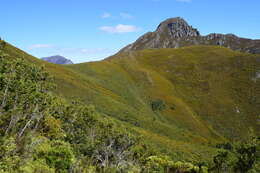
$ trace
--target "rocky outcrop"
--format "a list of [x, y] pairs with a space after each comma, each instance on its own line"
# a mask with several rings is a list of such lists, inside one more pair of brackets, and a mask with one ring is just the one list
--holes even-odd
[[260, 40], [256, 40], [241, 38], [233, 34], [217, 34], [215, 33], [204, 36], [200, 35], [199, 31], [188, 24], [183, 18], [179, 17], [175, 18], [171, 18], [166, 20], [159, 24], [155, 32], [149, 32], [140, 37], [137, 41], [131, 44], [120, 50], [120, 52], [125, 52], [139, 50], [157, 48], [175, 48], [194, 45], [217, 45], [226, 47], [234, 50], [251, 53], [260, 53]]
[[189, 25], [188, 24], [186, 21], [179, 17], [175, 18], [172, 18], [168, 19], [160, 24], [157, 29], [156, 32], [159, 34], [165, 33], [171, 37], [172, 38], [176, 38], [174, 39], [189, 37], [200, 36], [200, 34], [198, 30]]
[[57, 55], [55, 56], [41, 58], [42, 60], [47, 61], [54, 64], [73, 64], [73, 62], [71, 60], [67, 59], [66, 58], [62, 56]]

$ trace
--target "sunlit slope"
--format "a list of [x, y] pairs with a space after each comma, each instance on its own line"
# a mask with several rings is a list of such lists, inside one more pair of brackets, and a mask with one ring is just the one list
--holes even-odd
[[[157, 73], [151, 70], [142, 67], [128, 59], [126, 64], [126, 66], [112, 62], [104, 61], [92, 63], [81, 64], [74, 66], [68, 66], [68, 68], [72, 69], [81, 74], [88, 77], [91, 81], [96, 82], [98, 86], [102, 86], [116, 95], [113, 96], [107, 93], [100, 98], [98, 95], [94, 98], [88, 98], [89, 96], [81, 97], [85, 99], [91, 99], [92, 102], [99, 107], [100, 111], [124, 121], [128, 122], [138, 127], [141, 127], [160, 134], [170, 137], [174, 139], [179, 138], [187, 141], [191, 140], [190, 136], [196, 138], [200, 142], [206, 142], [205, 138], [211, 138], [215, 139], [216, 135], [201, 121], [199, 117], [195, 115], [185, 103], [175, 95], [173, 88], [174, 86], [167, 79], [162, 77]], [[153, 112], [151, 106], [151, 102], [157, 99], [163, 99], [167, 105], [166, 110]], [[107, 97], [109, 102], [104, 102], [104, 96]], [[173, 112], [173, 105], [176, 107]], [[162, 97], [164, 93], [166, 98]]]
[[[147, 50], [136, 52], [120, 54], [103, 61], [91, 63], [84, 63], [67, 67], [89, 78], [120, 97], [113, 99], [120, 103], [105, 104], [103, 109], [111, 115], [153, 131], [174, 138], [181, 136], [185, 138], [187, 134], [197, 135], [201, 137], [200, 140], [204, 137], [208, 139], [212, 138], [217, 139], [219, 135], [224, 136], [229, 139], [236, 139], [241, 137], [247, 135], [249, 127], [257, 128], [257, 120], [260, 113], [260, 103], [259, 98], [260, 90], [259, 86], [260, 56], [241, 53], [232, 51], [226, 48], [207, 46], [194, 46], [178, 49], [165, 49]], [[151, 110], [151, 101], [161, 98], [167, 105], [165, 110], [161, 112], [155, 112]], [[120, 104], [125, 105], [121, 108]]]
[[[102, 61], [63, 66], [51, 64], [37, 59], [14, 47], [7, 44], [3, 50], [14, 57], [23, 58], [38, 65], [44, 65], [54, 78], [57, 85], [56, 93], [68, 99], [79, 98], [88, 104], [93, 104], [99, 112], [117, 119], [121, 122], [143, 134], [144, 138], [157, 146], [162, 150], [174, 153], [179, 153], [178, 158], [190, 159], [209, 158], [217, 151], [210, 147], [229, 139], [236, 139], [246, 136], [249, 128], [253, 127], [257, 132], [257, 121], [260, 114], [259, 88], [260, 56], [235, 52], [225, 48], [206, 46], [198, 46], [176, 49], [158, 49], [119, 54]], [[152, 111], [151, 103], [156, 100], [162, 100], [166, 106], [164, 110], [158, 111]]]
[[[176, 159], [195, 160], [202, 158], [207, 159], [212, 157], [217, 150], [207, 145], [211, 141], [213, 144], [222, 141], [221, 138], [213, 136], [213, 137], [208, 136], [208, 130], [206, 130], [206, 134], [198, 132], [191, 131], [182, 125], [177, 123], [178, 121], [171, 123], [166, 119], [162, 117], [160, 112], [153, 112], [151, 109], [150, 100], [153, 98], [149, 96], [145, 96], [143, 86], [139, 84], [137, 80], [122, 67], [114, 62], [104, 61], [92, 63], [80, 64], [76, 66], [62, 66], [48, 63], [38, 59], [8, 44], [6, 44], [2, 50], [11, 56], [11, 58], [22, 58], [37, 65], [44, 65], [47, 70], [53, 76], [57, 86], [56, 90], [54, 92], [68, 99], [76, 98], [80, 98], [88, 104], [93, 104], [103, 114], [116, 118], [126, 126], [131, 127], [142, 135], [146, 141], [156, 146], [157, 150], [169, 153], [175, 157], [177, 153]], [[87, 68], [85, 72], [85, 64]], [[197, 128], [195, 125], [193, 129]]]
[[0, 48], [9, 55], [14, 58], [20, 58], [25, 59], [28, 61], [37, 65], [44, 66], [50, 73], [54, 78], [55, 82], [57, 86], [54, 92], [60, 95], [65, 96], [68, 98], [76, 98], [80, 96], [88, 96], [89, 99], [92, 95], [101, 94], [99, 95], [104, 95], [108, 94], [113, 97], [115, 94], [105, 88], [102, 88], [102, 86], [98, 86], [90, 80], [89, 79], [88, 77], [75, 72], [68, 69], [63, 66], [49, 63], [42, 60], [36, 58], [17, 48], [7, 43], [6, 43], [4, 47], [5, 48]]

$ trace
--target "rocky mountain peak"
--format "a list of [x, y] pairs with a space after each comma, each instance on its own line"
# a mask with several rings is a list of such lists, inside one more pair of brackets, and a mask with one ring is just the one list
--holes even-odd
[[165, 48], [177, 48], [186, 46], [199, 45], [216, 45], [226, 47], [238, 51], [252, 53], [260, 53], [260, 40], [256, 40], [241, 38], [233, 34], [219, 34], [213, 33], [205, 36], [201, 35], [198, 30], [194, 28], [186, 22], [183, 18], [179, 17], [170, 18], [160, 23], [156, 30], [153, 32], [149, 32], [145, 34], [138, 39], [133, 43], [120, 50], [120, 52], [126, 52], [146, 49]]
[[173, 38], [191, 37], [198, 36], [200, 35], [199, 31], [188, 24], [184, 19], [180, 17], [175, 17], [177, 18], [170, 18], [160, 23], [158, 27], [157, 28], [156, 32], [161, 33], [166, 33]]

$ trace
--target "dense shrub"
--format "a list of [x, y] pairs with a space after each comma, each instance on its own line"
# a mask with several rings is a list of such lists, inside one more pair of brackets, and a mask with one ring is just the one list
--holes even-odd
[[220, 143], [222, 144], [217, 144], [216, 146], [217, 148], [221, 148], [227, 150], [232, 150], [233, 148], [231, 144], [232, 143]]
[[[217, 155], [213, 157], [213, 165], [211, 169], [209, 169], [213, 172], [218, 172], [216, 173], [225, 172], [232, 172], [241, 173], [254, 172], [258, 172], [260, 171], [259, 167], [260, 159], [259, 148], [260, 150], [260, 143], [259, 138], [255, 137], [256, 136], [251, 136], [248, 140], [241, 142], [237, 143], [234, 148], [234, 146], [222, 147], [225, 149], [221, 149]], [[230, 150], [230, 148], [233, 148], [233, 150]]]
[[147, 158], [146, 163], [144, 170], [144, 172], [159, 173], [169, 173], [173, 172], [180, 173], [204, 173], [208, 172], [207, 168], [203, 166], [202, 167], [196, 166], [192, 164], [187, 162], [182, 162], [180, 161], [176, 162], [172, 161], [169, 157], [165, 156], [151, 156]]
[[154, 99], [151, 103], [151, 107], [153, 111], [163, 111], [166, 107], [165, 102], [163, 100], [157, 99], [155, 101]]
[[52, 94], [51, 90], [53, 87], [52, 80], [42, 67], [30, 64], [20, 59], [14, 59], [0, 52], [0, 155], [0, 172], [69, 172], [79, 172], [93, 170], [93, 172], [120, 171], [135, 171], [140, 169], [139, 160], [143, 154], [139, 153], [137, 158], [136, 150], [140, 139], [110, 118], [101, 117], [95, 110], [94, 106], [87, 106], [78, 101], [69, 102]]

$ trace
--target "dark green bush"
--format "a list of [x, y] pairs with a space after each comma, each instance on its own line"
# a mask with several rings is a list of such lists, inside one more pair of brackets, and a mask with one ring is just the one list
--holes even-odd
[[157, 100], [153, 100], [151, 103], [151, 107], [153, 111], [162, 111], [166, 109], [166, 105], [164, 101], [160, 99], [155, 99]]
[[232, 150], [233, 148], [233, 147], [230, 143], [226, 142], [228, 143], [217, 144], [216, 146], [217, 148], [221, 148], [227, 150]]

